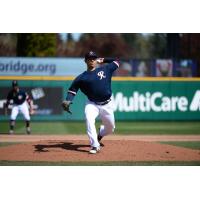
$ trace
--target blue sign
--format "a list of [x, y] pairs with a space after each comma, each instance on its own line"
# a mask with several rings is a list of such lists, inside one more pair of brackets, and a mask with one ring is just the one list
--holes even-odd
[[80, 58], [24, 58], [18, 57], [20, 58], [14, 57], [0, 57], [0, 76], [76, 76], [86, 70], [86, 66], [84, 62], [84, 59]]

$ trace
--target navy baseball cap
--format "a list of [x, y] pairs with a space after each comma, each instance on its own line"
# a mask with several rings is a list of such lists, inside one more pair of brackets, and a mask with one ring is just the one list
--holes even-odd
[[94, 59], [98, 58], [97, 54], [95, 52], [91, 51], [89, 51], [89, 52], [85, 54], [85, 60], [91, 59], [94, 58]]
[[18, 82], [15, 80], [13, 81], [12, 82], [12, 87], [18, 86]]

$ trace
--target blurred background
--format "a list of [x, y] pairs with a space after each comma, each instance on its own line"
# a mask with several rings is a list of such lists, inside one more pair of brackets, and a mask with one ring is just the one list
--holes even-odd
[[[63, 33], [43, 34], [33, 33], [25, 34], [27, 33], [18, 34], [0, 33], [0, 57], [35, 57], [78, 58], [83, 57], [86, 52], [92, 49], [94, 51], [100, 56], [109, 57], [117, 57], [125, 62], [115, 75], [118, 76], [136, 76], [140, 77], [153, 76], [194, 77], [200, 77], [200, 58], [199, 54], [200, 44], [200, 34], [182, 33], [144, 33], [146, 34], [138, 33]], [[74, 59], [75, 64], [73, 63], [74, 66], [76, 72], [66, 75], [72, 75], [79, 74], [81, 71], [82, 64]]]
[[[43, 122], [42, 126], [38, 125], [33, 126], [33, 132], [38, 133], [44, 132], [61, 133], [83, 132], [84, 128], [84, 106], [86, 98], [81, 92], [78, 93], [72, 106], [73, 115], [69, 115], [64, 112], [60, 106], [61, 102], [65, 99], [68, 88], [75, 77], [87, 69], [84, 60], [85, 53], [91, 50], [95, 51], [100, 57], [118, 57], [121, 61], [121, 67], [115, 72], [112, 84], [115, 114], [116, 120], [124, 122], [118, 124], [118, 131], [122, 133], [132, 133], [135, 131], [139, 132], [140, 128], [142, 132], [153, 130], [152, 133], [156, 132], [155, 127], [160, 128], [154, 123], [149, 126], [140, 125], [139, 121], [166, 121], [170, 122], [179, 121], [200, 121], [200, 53], [200, 34], [184, 33], [15, 33], [0, 33], [0, 120], [2, 127], [1, 133], [8, 131], [8, 124], [9, 116], [4, 116], [3, 104], [6, 100], [7, 94], [11, 87], [11, 80], [18, 80], [20, 87], [29, 93], [34, 103], [35, 115], [31, 117], [34, 122], [39, 123]], [[188, 130], [190, 131], [192, 126], [193, 133], [200, 132], [199, 122], [198, 125], [192, 124]], [[73, 121], [80, 122], [79, 126], [70, 123], [66, 124], [66, 121]], [[168, 133], [167, 124], [165, 124], [162, 133]], [[18, 132], [24, 130], [24, 125], [20, 124]], [[45, 125], [44, 121], [57, 122], [57, 125], [49, 123]], [[185, 131], [186, 127], [182, 126], [180, 133]], [[177, 126], [175, 126], [172, 132], [177, 133]], [[17, 118], [22, 121], [22, 115]], [[132, 123], [127, 125], [125, 122]], [[8, 108], [12, 109], [12, 105]]]

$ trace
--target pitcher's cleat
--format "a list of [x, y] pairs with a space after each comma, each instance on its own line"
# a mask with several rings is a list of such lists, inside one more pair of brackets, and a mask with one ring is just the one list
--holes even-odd
[[12, 131], [11, 129], [9, 132], [10, 135], [13, 135], [14, 133], [13, 129]]
[[100, 147], [92, 147], [90, 151], [88, 152], [91, 154], [95, 154], [100, 151]]

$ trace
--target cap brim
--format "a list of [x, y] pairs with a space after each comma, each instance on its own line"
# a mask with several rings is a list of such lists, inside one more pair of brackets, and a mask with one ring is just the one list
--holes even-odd
[[99, 57], [95, 56], [90, 56], [92, 57], [87, 57], [85, 58], [86, 60], [91, 59], [97, 59]]

